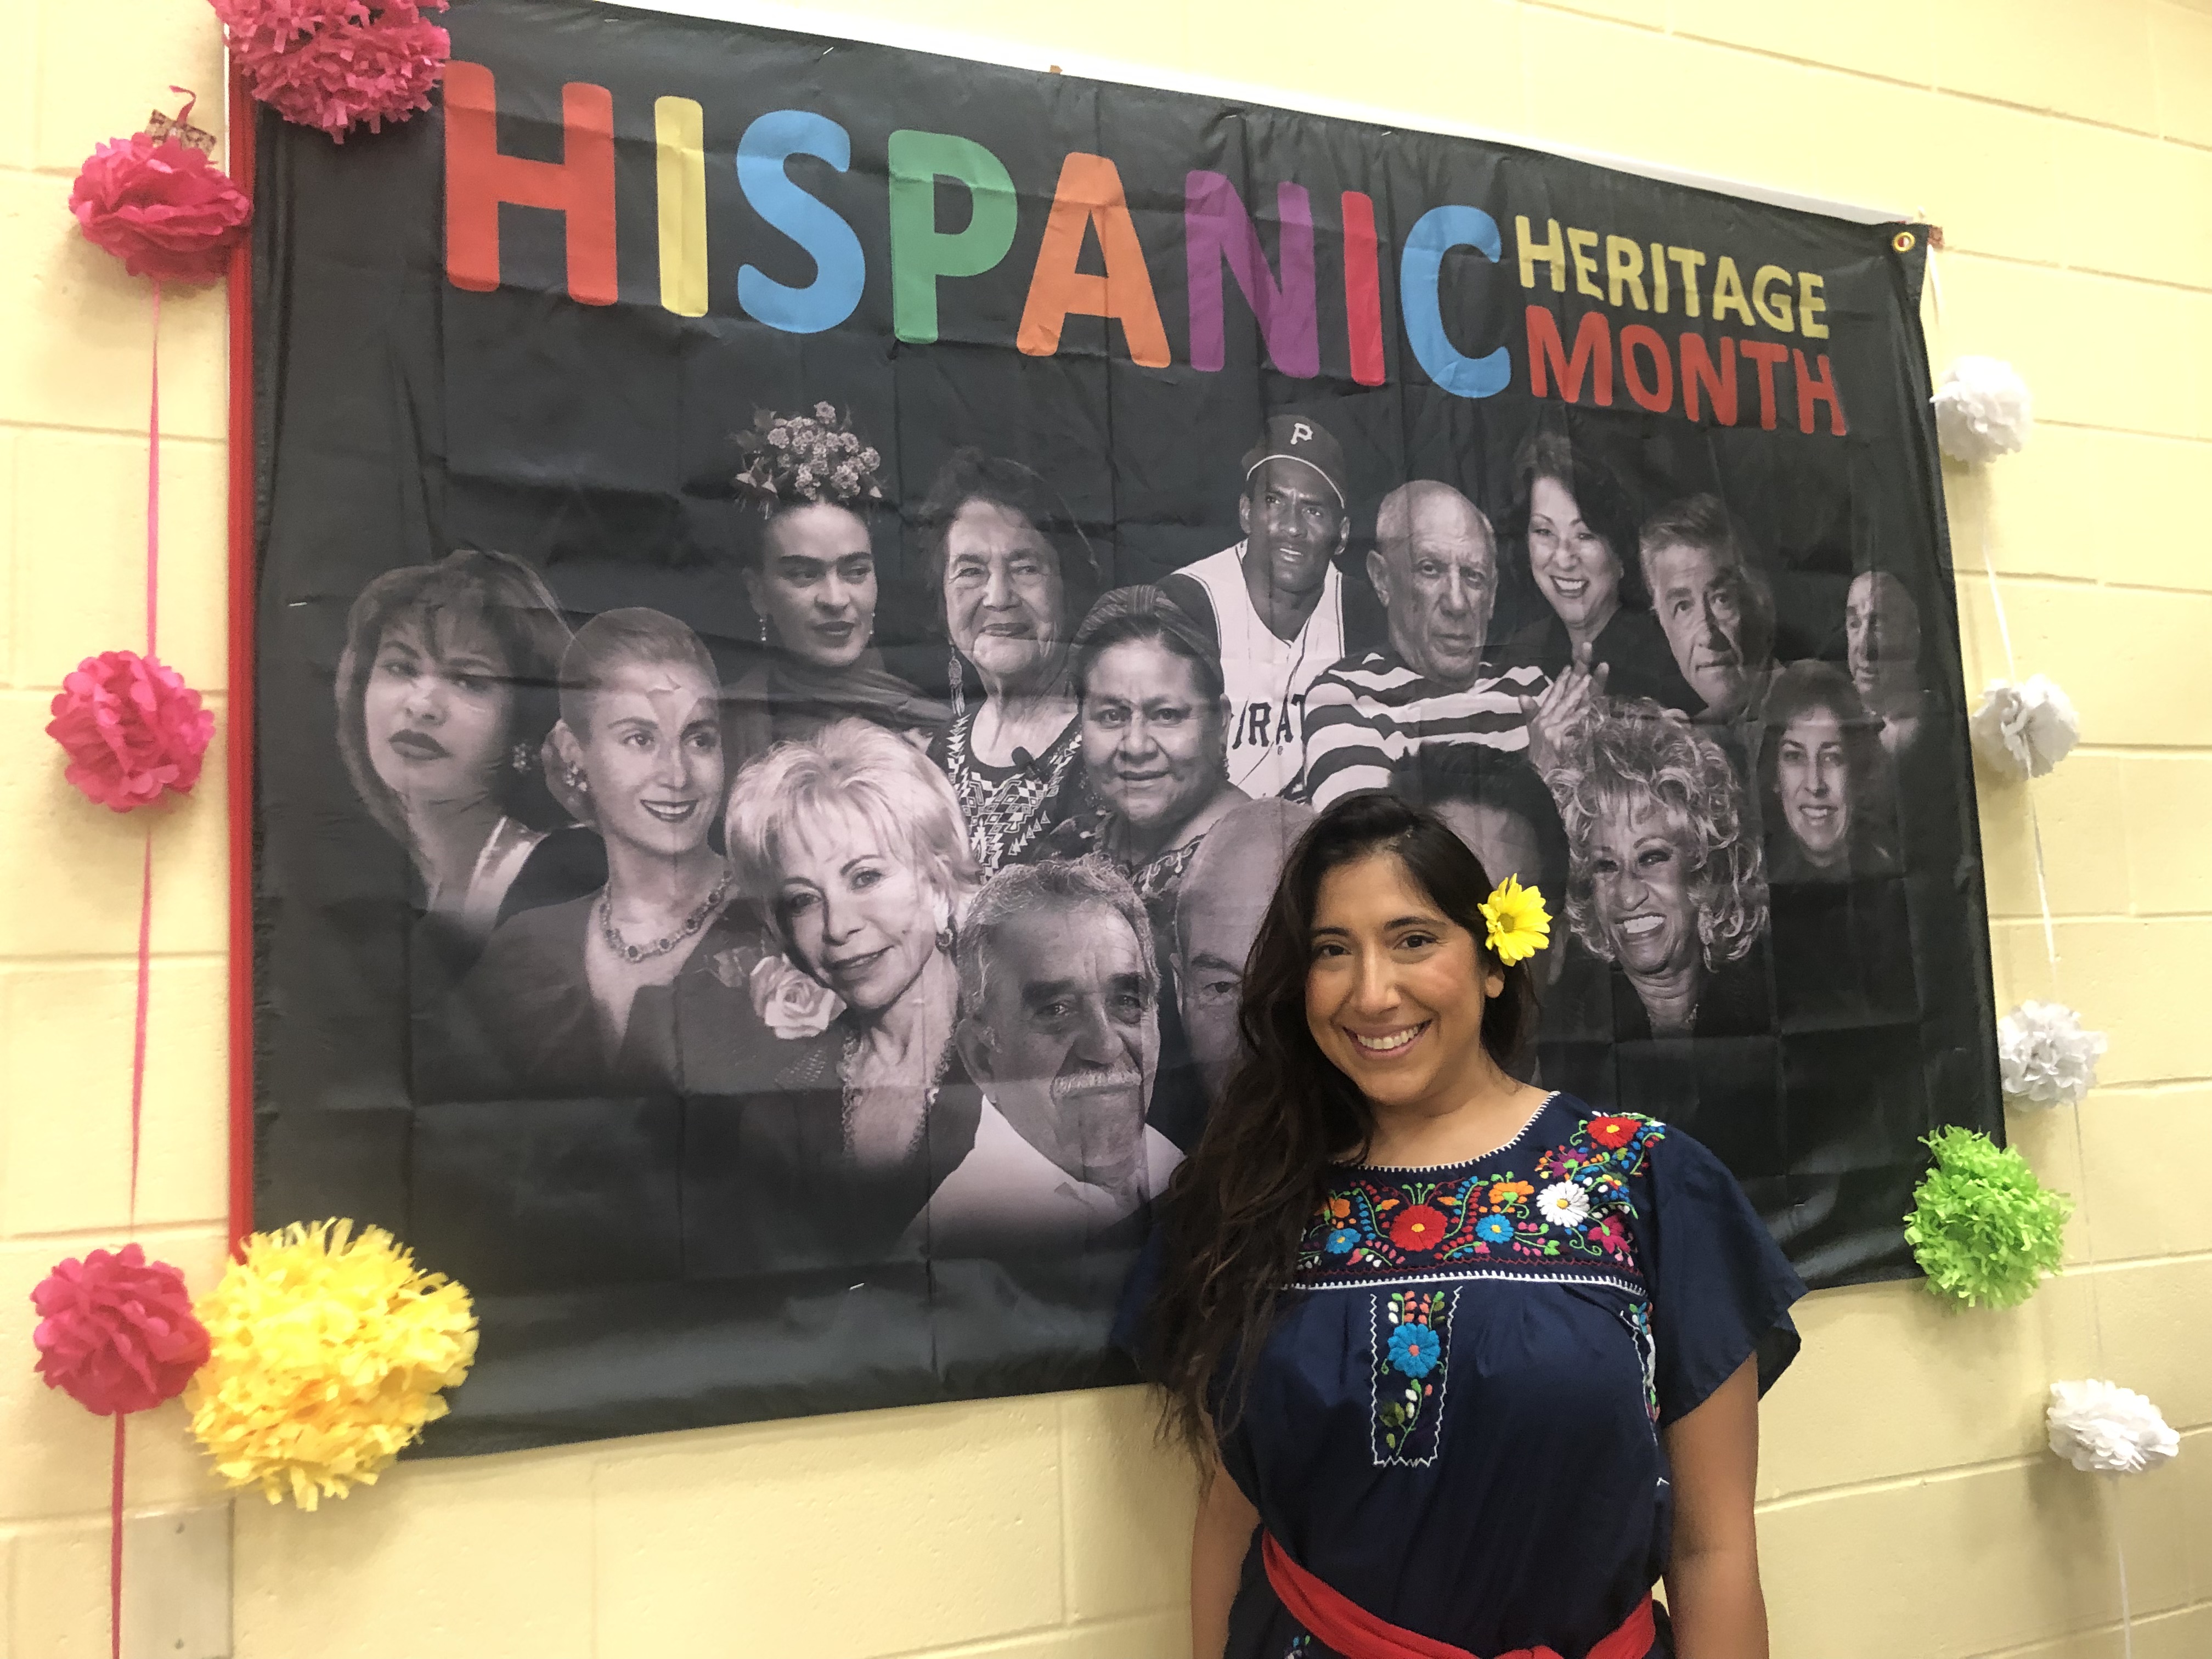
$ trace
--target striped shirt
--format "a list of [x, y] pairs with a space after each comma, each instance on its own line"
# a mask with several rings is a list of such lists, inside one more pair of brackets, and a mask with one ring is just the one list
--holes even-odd
[[1395, 763], [1430, 744], [1475, 744], [1504, 752], [1525, 752], [1528, 735], [1518, 698], [1540, 695], [1548, 682], [1541, 669], [1529, 664], [1480, 674], [1470, 687], [1448, 690], [1415, 672], [1392, 650], [1382, 650], [1340, 662], [1317, 678], [1306, 696], [1304, 712], [1304, 768], [1299, 791], [1318, 811], [1354, 791], [1389, 787]]

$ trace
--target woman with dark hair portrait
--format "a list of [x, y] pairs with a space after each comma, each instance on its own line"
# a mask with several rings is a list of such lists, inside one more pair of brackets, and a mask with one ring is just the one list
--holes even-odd
[[1252, 952], [1240, 1010], [1249, 1044], [1196, 1149], [1175, 1176], [1121, 1328], [1164, 1392], [1164, 1414], [1203, 1472], [1191, 1557], [1194, 1659], [1274, 1659], [1310, 1653], [1555, 1653], [1629, 1659], [1766, 1651], [1753, 1517], [1759, 1398], [1796, 1351], [1788, 1309], [1804, 1291], [1723, 1164], [1677, 1127], [1514, 1079], [1534, 1012], [1530, 964], [1492, 928], [1501, 897], [1478, 858], [1435, 816], [1378, 791], [1350, 795], [1322, 815], [1294, 849]]
[[667, 1035], [640, 1030], [633, 1013], [654, 1003], [646, 994], [672, 981], [720, 914], [731, 890], [727, 863], [709, 839], [723, 809], [725, 769], [714, 666], [704, 647], [687, 625], [657, 611], [631, 608], [606, 611], [586, 623], [561, 661], [561, 720], [551, 733], [564, 793], [586, 813], [606, 845], [608, 879], [595, 894], [520, 914], [497, 929], [459, 994], [477, 1036], [500, 1057], [512, 1088], [565, 1097], [660, 1079]]
[[[956, 656], [950, 667], [954, 715], [932, 753], [952, 781], [975, 857], [986, 873], [1022, 858], [1033, 841], [1079, 810], [1082, 784], [1081, 750], [1071, 656], [1072, 635], [1101, 588], [1093, 550], [1061, 501], [1034, 471], [1015, 462], [963, 447], [943, 467], [920, 514], [936, 616]], [[971, 672], [982, 689], [981, 702], [968, 702], [965, 685]]]
[[550, 836], [569, 820], [546, 790], [540, 751], [557, 714], [556, 684], [570, 632], [544, 582], [523, 561], [494, 550], [459, 550], [435, 564], [391, 570], [364, 586], [351, 607], [335, 684], [339, 753], [356, 792], [373, 818], [407, 849], [425, 889], [426, 908], [478, 944], [491, 933], [509, 896], [544, 884], [522, 879]]
[[1897, 867], [1893, 796], [1879, 720], [1870, 713], [1848, 675], [1825, 661], [1806, 660], [1791, 664], [1776, 674], [1762, 711], [1767, 733], [1759, 759], [1768, 813], [1769, 872], [1774, 884], [1839, 880], [1884, 872]]
[[1700, 704], [1676, 669], [1644, 590], [1638, 556], [1638, 515], [1630, 497], [1608, 468], [1558, 430], [1540, 430], [1524, 442], [1516, 459], [1517, 499], [1508, 532], [1524, 549], [1529, 580], [1548, 611], [1507, 640], [1498, 655], [1504, 663], [1534, 665], [1555, 683], [1571, 670], [1603, 674], [1599, 689], [1614, 697], [1648, 697], [1690, 712]]
[[947, 718], [947, 710], [884, 667], [875, 641], [880, 593], [870, 523], [883, 501], [878, 451], [865, 445], [834, 405], [824, 402], [808, 413], [762, 414], [739, 442], [746, 464], [738, 474], [744, 585], [757, 617], [761, 660], [728, 688], [726, 709], [732, 773], [775, 742], [806, 736], [833, 720], [866, 718], [926, 748]]
[[1127, 875], [1150, 911], [1157, 936], [1171, 935], [1175, 896], [1186, 869], [1206, 835], [1248, 795], [1229, 782], [1226, 767], [1227, 709], [1219, 659], [1209, 638], [1156, 586], [1137, 586], [1115, 590], [1096, 603], [1075, 635], [1076, 676], [1085, 776], [1092, 807], [1036, 844], [1030, 857], [1103, 854]]
[[1565, 910], [1573, 937], [1592, 957], [1610, 965], [1633, 997], [1616, 1001], [1613, 1036], [1709, 1036], [1767, 1029], [1764, 960], [1753, 953], [1768, 925], [1768, 892], [1761, 851], [1727, 753], [1712, 736], [1648, 702], [1612, 704], [1575, 735], [1547, 776], [1565, 830], [1571, 863]]
[[953, 954], [958, 919], [981, 880], [949, 783], [918, 750], [872, 722], [848, 719], [825, 726], [811, 739], [780, 743], [745, 768], [732, 787], [725, 829], [739, 890], [770, 920], [767, 952], [750, 939], [719, 939], [677, 988], [678, 1042], [685, 1093], [722, 1099], [694, 1105], [686, 1176], [697, 1218], [686, 1222], [690, 1252], [707, 1273], [873, 1260], [890, 1250], [973, 1138], [976, 1109], [954, 1044], [960, 986]]

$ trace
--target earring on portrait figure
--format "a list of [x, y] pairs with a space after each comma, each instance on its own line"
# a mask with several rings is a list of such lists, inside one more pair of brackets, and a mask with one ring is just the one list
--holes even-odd
[[948, 956], [951, 954], [955, 942], [954, 935], [949, 927], [942, 927], [938, 929], [935, 938], [936, 945], [939, 951]]
[[769, 629], [768, 617], [763, 614], [758, 618], [758, 639], [760, 643], [764, 646], [769, 643]]
[[588, 781], [580, 767], [571, 766], [566, 769], [564, 775], [568, 787], [580, 793], [588, 793], [589, 788]]
[[950, 702], [956, 722], [965, 711], [964, 681], [959, 656], [955, 653], [948, 655], [948, 680], [950, 690]]
[[530, 770], [534, 757], [534, 752], [531, 746], [523, 743], [514, 744], [511, 752], [510, 763], [513, 770], [519, 774], [526, 774]]

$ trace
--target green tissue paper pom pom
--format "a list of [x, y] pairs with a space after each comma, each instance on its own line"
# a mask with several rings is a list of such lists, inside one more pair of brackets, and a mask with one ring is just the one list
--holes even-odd
[[2075, 1206], [2069, 1197], [2045, 1188], [2018, 1152], [1996, 1147], [1984, 1134], [1954, 1125], [1925, 1138], [1935, 1154], [1935, 1165], [1916, 1189], [1916, 1207], [1905, 1221], [1905, 1236], [1934, 1291], [1948, 1294], [1975, 1306], [2010, 1307], [2027, 1299], [2045, 1273], [2057, 1271], [2062, 1258], [2063, 1228]]

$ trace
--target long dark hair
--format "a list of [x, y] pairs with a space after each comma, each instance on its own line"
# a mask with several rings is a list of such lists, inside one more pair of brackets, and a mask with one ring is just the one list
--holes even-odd
[[1355, 793], [1334, 805], [1305, 830], [1291, 850], [1248, 960], [1238, 1012], [1244, 1051], [1192, 1156], [1176, 1171], [1164, 1207], [1164, 1271], [1150, 1310], [1146, 1370], [1164, 1389], [1164, 1427], [1206, 1461], [1242, 1409], [1249, 1364], [1266, 1336], [1277, 1291], [1291, 1279], [1299, 1238], [1326, 1194], [1333, 1164], [1364, 1156], [1375, 1127], [1371, 1108], [1349, 1078], [1325, 1058], [1306, 1024], [1305, 988], [1318, 890], [1327, 872], [1377, 852], [1393, 854], [1443, 915], [1474, 933], [1483, 964], [1503, 974], [1504, 988], [1485, 1006], [1480, 1039], [1490, 1058], [1508, 1070], [1526, 1045], [1535, 1002], [1527, 963], [1504, 967], [1489, 953], [1480, 908], [1493, 886], [1474, 853], [1434, 814], [1385, 793]]

